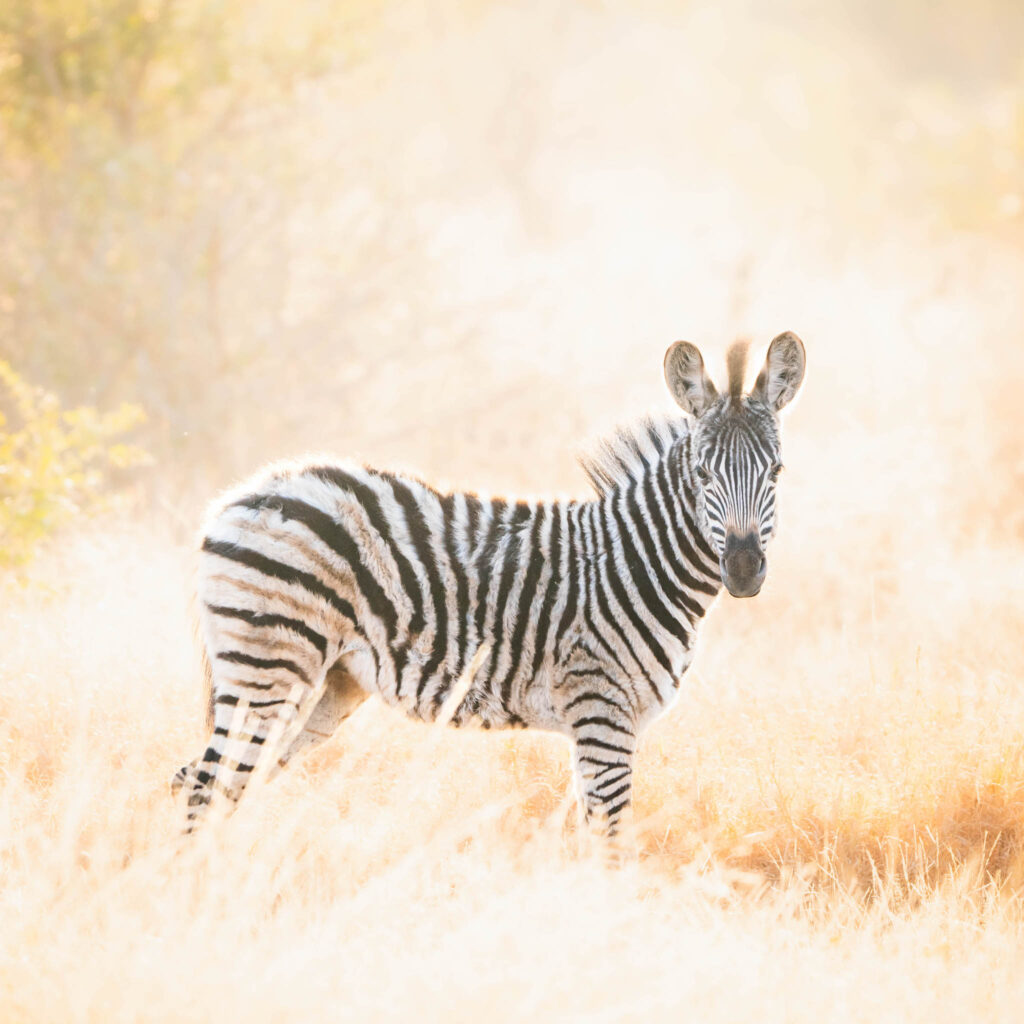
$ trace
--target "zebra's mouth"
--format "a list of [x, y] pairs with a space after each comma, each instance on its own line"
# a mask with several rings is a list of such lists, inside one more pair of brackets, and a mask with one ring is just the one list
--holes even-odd
[[764, 577], [764, 573], [750, 581], [738, 582], [730, 577], [727, 573], [723, 571], [723, 582], [730, 595], [737, 598], [745, 598], [757, 596], [762, 588]]

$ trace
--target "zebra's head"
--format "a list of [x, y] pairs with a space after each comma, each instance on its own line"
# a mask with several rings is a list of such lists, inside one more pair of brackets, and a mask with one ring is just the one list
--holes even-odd
[[765, 549], [776, 528], [775, 486], [782, 468], [778, 413], [797, 393], [805, 371], [805, 350], [798, 336], [786, 331], [771, 342], [765, 363], [750, 394], [743, 394], [746, 345], [736, 345], [729, 351], [729, 390], [721, 396], [706, 373], [703, 358], [695, 345], [677, 341], [665, 354], [665, 374], [668, 387], [678, 404], [696, 418], [691, 433], [688, 465], [683, 468], [695, 493], [698, 523], [708, 543], [718, 555], [722, 581], [732, 596], [749, 597], [759, 593], [767, 571]]

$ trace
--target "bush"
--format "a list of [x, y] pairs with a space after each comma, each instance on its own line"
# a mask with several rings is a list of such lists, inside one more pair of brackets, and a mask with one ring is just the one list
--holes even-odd
[[8, 363], [0, 360], [0, 569], [26, 565], [42, 541], [75, 516], [103, 506], [122, 472], [142, 465], [148, 458], [140, 448], [124, 442], [124, 436], [145, 419], [142, 408], [126, 403], [106, 414], [91, 407], [64, 409], [53, 394], [25, 382]]

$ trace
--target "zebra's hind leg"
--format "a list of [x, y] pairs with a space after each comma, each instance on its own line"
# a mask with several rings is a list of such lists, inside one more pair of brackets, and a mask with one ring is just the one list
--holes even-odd
[[349, 717], [370, 695], [356, 681], [341, 659], [328, 671], [322, 695], [306, 721], [301, 731], [279, 757], [275, 771], [286, 766], [301, 751], [310, 749], [330, 738], [343, 721]]
[[281, 749], [286, 749], [303, 727], [322, 691], [322, 685], [315, 688], [296, 683], [290, 687], [286, 697], [268, 697], [262, 692], [248, 700], [231, 693], [219, 694], [215, 699], [213, 730], [204, 753], [185, 773], [181, 788], [187, 793], [186, 834], [195, 831], [215, 799], [226, 799], [231, 806], [237, 803], [257, 767], [269, 769]]

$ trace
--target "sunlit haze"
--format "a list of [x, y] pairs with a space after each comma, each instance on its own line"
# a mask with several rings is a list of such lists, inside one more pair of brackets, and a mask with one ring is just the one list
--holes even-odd
[[[101, 480], [46, 484], [61, 495], [50, 510], [16, 514], [3, 474], [28, 458], [3, 440], [26, 412], [0, 387], [0, 709], [0, 1021], [524, 1020], [1013, 1021], [1024, 1004], [1024, 454], [1024, 9], [1013, 3], [669, 2], [413, 2], [160, 4], [129, 0], [14, 0], [0, 11], [0, 359], [66, 409], [139, 407], [97, 444], [119, 444]], [[723, 388], [728, 344], [751, 340], [751, 379], [772, 337], [789, 329], [805, 341], [808, 371], [799, 398], [784, 411], [778, 530], [760, 597], [718, 599], [675, 705], [643, 738], [636, 768], [637, 863], [614, 872], [580, 850], [566, 742], [553, 734], [430, 729], [370, 700], [328, 741], [186, 847], [169, 779], [204, 743], [202, 678], [190, 610], [195, 541], [208, 502], [267, 461], [319, 452], [410, 472], [438, 486], [520, 497], [589, 495], [578, 457], [621, 422], [675, 409], [661, 374], [665, 348], [680, 338], [696, 343]]]

